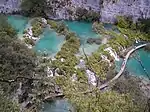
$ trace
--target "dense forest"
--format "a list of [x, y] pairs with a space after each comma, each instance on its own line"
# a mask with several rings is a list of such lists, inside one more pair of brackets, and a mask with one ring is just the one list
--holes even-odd
[[[98, 50], [89, 57], [84, 54], [86, 56], [80, 58], [86, 60], [86, 67], [95, 73], [97, 78], [96, 87], [89, 83], [84, 69], [76, 69], [75, 67], [79, 62], [79, 58], [77, 58], [76, 55], [79, 51], [80, 41], [77, 35], [69, 30], [63, 23], [51, 20], [47, 20], [48, 24], [59, 34], [65, 35], [65, 42], [60, 50], [55, 57], [57, 60], [52, 60], [45, 54], [41, 55], [37, 55], [33, 50], [28, 48], [21, 40], [17, 38], [17, 33], [7, 21], [7, 18], [3, 15], [0, 16], [0, 112], [38, 112], [41, 110], [43, 101], [45, 101], [46, 97], [50, 95], [52, 97], [60, 93], [59, 89], [63, 90], [63, 95], [60, 96], [69, 100], [74, 106], [77, 112], [150, 112], [150, 100], [143, 92], [140, 87], [140, 85], [142, 82], [140, 78], [133, 76], [126, 69], [122, 76], [107, 88], [102, 90], [99, 89], [99, 86], [113, 78], [116, 74], [115, 66], [114, 61], [107, 51], [103, 51], [107, 46], [111, 46], [120, 56], [124, 55], [122, 53], [123, 49], [126, 49], [133, 45], [137, 39], [141, 41], [148, 42], [150, 41], [150, 20], [140, 20], [136, 23], [132, 22], [131, 18], [119, 16], [114, 28], [120, 30], [120, 35], [112, 30], [110, 31], [104, 29], [103, 24], [98, 21], [99, 14], [92, 12], [88, 12], [87, 10], [79, 8], [76, 13], [78, 16], [78, 20], [93, 21], [93, 28], [95, 32], [102, 34], [105, 38], [106, 36], [110, 37], [107, 44], [102, 45]], [[34, 17], [44, 17], [47, 19], [44, 9], [48, 7], [45, 0], [23, 0], [21, 6], [22, 10], [22, 14], [27, 16]], [[35, 23], [33, 28], [35, 36], [41, 34], [40, 27], [42, 30], [42, 26], [41, 22]], [[54, 77], [48, 77], [47, 72], [48, 68], [55, 72], [57, 69], [58, 77], [54, 72]], [[100, 54], [106, 55], [113, 65], [110, 67], [108, 62], [104, 61], [100, 56]], [[77, 74], [77, 81], [72, 81], [72, 74]], [[62, 58], [65, 59], [65, 63], [60, 62]], [[127, 34], [128, 40], [123, 36]], [[24, 101], [27, 105], [25, 106], [23, 105]]]

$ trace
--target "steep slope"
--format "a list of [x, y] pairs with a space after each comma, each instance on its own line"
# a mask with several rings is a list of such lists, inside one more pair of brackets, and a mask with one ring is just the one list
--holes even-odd
[[[46, 11], [45, 11], [47, 15], [51, 18], [56, 19], [73, 19], [73, 20], [77, 18], [76, 15], [76, 11], [79, 7], [85, 9], [94, 11], [100, 13], [100, 20], [104, 22], [114, 22], [116, 17], [116, 15], [124, 15], [133, 17], [134, 20], [136, 20], [139, 18], [150, 18], [150, 0], [110, 0], [47, 0], [48, 7]], [[0, 12], [9, 13], [20, 10], [19, 8], [21, 0], [1, 0], [0, 3]], [[113, 2], [110, 2], [111, 1]]]

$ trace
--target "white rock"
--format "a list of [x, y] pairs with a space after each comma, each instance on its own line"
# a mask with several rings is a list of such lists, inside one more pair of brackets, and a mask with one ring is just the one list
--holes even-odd
[[64, 62], [66, 60], [63, 58], [61, 58], [61, 62]]
[[113, 58], [117, 61], [119, 61], [119, 57], [115, 51], [110, 47], [107, 48], [103, 51], [108, 51], [112, 57], [115, 57]]
[[97, 85], [96, 80], [95, 74], [89, 70], [86, 70], [86, 72], [88, 79], [89, 83], [90, 83], [95, 86]]
[[77, 81], [77, 77], [76, 74], [73, 74], [71, 78], [71, 80], [74, 81], [72, 82]]

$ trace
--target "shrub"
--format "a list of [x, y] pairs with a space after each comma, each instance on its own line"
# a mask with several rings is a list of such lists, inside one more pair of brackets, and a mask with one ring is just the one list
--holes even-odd
[[29, 38], [25, 38], [24, 41], [25, 43], [30, 45], [34, 46], [35, 44], [33, 40]]
[[44, 26], [41, 20], [41, 18], [37, 18], [33, 20], [31, 24], [32, 26], [32, 28], [33, 36], [38, 37], [43, 31]]
[[100, 14], [97, 12], [91, 10], [87, 10], [83, 8], [79, 8], [81, 7], [77, 8], [76, 12], [76, 16], [79, 17], [76, 19], [80, 20], [89, 21], [87, 22], [95, 21], [99, 20]]
[[48, 24], [50, 25], [52, 29], [57, 29], [57, 22], [56, 22], [52, 20], [47, 20]]

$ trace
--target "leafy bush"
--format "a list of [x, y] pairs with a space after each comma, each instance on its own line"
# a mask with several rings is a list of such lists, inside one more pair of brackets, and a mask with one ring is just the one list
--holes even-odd
[[26, 14], [24, 15], [35, 16], [45, 16], [45, 12], [44, 11], [46, 7], [46, 0], [22, 0], [21, 5], [21, 7], [22, 11]]
[[34, 46], [35, 44], [33, 40], [27, 37], [24, 39], [24, 41], [25, 43], [30, 45]]
[[[78, 61], [75, 55], [78, 51], [80, 46], [80, 42], [78, 38], [76, 37], [69, 37], [68, 41], [67, 39], [66, 41], [63, 45], [60, 51], [57, 53], [56, 58], [58, 60], [54, 61], [53, 67], [54, 66], [55, 66], [60, 69], [64, 71], [65, 71], [66, 74], [70, 76], [71, 75], [76, 71], [74, 67], [77, 65]], [[62, 62], [59, 60], [61, 60], [62, 57], [65, 61], [66, 62]]]
[[52, 29], [57, 29], [58, 25], [56, 24], [58, 23], [52, 20], [50, 20], [48, 19], [47, 21], [49, 25], [50, 25]]
[[100, 14], [97, 12], [91, 10], [87, 10], [83, 8], [78, 7], [76, 11], [76, 15], [78, 18], [76, 19], [80, 20], [89, 21], [87, 22], [95, 21], [99, 20]]
[[0, 94], [0, 112], [20, 112], [20, 110], [18, 106], [16, 106], [18, 105], [8, 99], [7, 97], [2, 94]]
[[37, 18], [33, 20], [31, 24], [32, 26], [32, 28], [33, 36], [38, 37], [43, 31], [44, 26], [41, 20], [41, 18]]
[[58, 33], [62, 35], [67, 35], [69, 32], [68, 26], [67, 28], [66, 25], [62, 22], [58, 22], [51, 20], [47, 20], [49, 25], [50, 25], [52, 29], [53, 29]]

